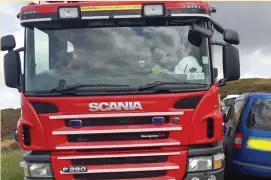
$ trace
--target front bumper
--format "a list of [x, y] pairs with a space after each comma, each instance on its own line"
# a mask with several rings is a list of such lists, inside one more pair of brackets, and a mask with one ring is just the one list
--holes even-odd
[[182, 180], [190, 180], [194, 177], [196, 177], [201, 180], [208, 180], [208, 178], [212, 175], [214, 175], [216, 178], [216, 180], [224, 180], [224, 168], [221, 169], [213, 171], [199, 172], [191, 173], [187, 173], [184, 179]]

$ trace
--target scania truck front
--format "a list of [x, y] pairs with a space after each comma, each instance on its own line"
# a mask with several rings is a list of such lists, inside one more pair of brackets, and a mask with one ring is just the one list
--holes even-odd
[[[219, 103], [219, 87], [230, 81], [239, 79], [240, 73], [238, 49], [232, 45], [239, 45], [239, 37], [237, 32], [222, 27], [210, 18], [214, 10], [206, 2], [196, 1], [187, 1], [171, 2], [165, 1], [149, 2], [143, 1], [131, 2], [87, 2], [53, 2], [38, 4], [32, 3], [22, 8], [18, 16], [22, 25], [25, 29], [25, 46], [16, 50], [15, 36], [9, 35], [1, 38], [1, 51], [8, 51], [4, 57], [5, 84], [9, 87], [18, 89], [21, 95], [21, 117], [18, 123], [17, 132], [19, 145], [27, 152], [21, 165], [24, 169], [26, 180], [42, 179], [47, 180], [102, 180], [130, 179], [147, 180], [222, 180], [224, 172], [224, 158], [221, 144], [222, 136], [222, 116]], [[213, 45], [223, 46], [223, 72], [224, 78], [218, 81], [218, 71], [214, 66]], [[215, 42], [212, 37], [215, 31], [223, 35], [224, 42]], [[21, 64], [19, 52], [24, 51], [24, 63]]]

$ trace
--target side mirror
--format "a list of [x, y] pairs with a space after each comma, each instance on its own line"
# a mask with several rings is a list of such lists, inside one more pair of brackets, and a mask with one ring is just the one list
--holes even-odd
[[20, 56], [18, 52], [11, 51], [4, 55], [4, 70], [5, 82], [6, 86], [10, 87], [11, 88], [17, 88], [17, 90], [20, 86], [21, 68]]
[[16, 47], [16, 43], [15, 39], [13, 35], [8, 35], [1, 37], [1, 51], [11, 51]]
[[202, 43], [203, 40], [201, 36], [193, 30], [190, 30], [188, 34], [188, 41], [192, 44], [197, 47], [200, 47]]
[[208, 29], [207, 29], [204, 27], [198, 24], [194, 23], [192, 25], [192, 29], [201, 36], [207, 38], [208, 38], [212, 37], [214, 32]]
[[230, 29], [225, 29], [223, 33], [223, 37], [224, 41], [230, 44], [237, 45], [239, 45], [240, 41], [238, 32], [235, 31]]
[[223, 45], [223, 65], [224, 77], [226, 81], [231, 81], [238, 80], [240, 77], [240, 67], [239, 52], [237, 48], [233, 46], [229, 45], [225, 45], [224, 47]]

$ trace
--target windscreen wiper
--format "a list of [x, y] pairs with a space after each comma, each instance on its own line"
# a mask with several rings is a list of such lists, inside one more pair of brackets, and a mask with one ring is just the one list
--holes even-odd
[[139, 87], [137, 91], [142, 91], [154, 88], [155, 87], [161, 86], [164, 85], [191, 85], [195, 86], [194, 85], [203, 87], [208, 86], [208, 84], [200, 83], [182, 82], [184, 81], [180, 82], [170, 82], [156, 81], [156, 82], [148, 84], [142, 85], [144, 86]]
[[74, 90], [81, 88], [90, 87], [127, 87], [131, 85], [126, 85], [110, 84], [74, 84], [74, 85], [62, 87], [63, 88], [58, 87], [51, 90], [51, 92], [57, 92], [57, 93], [69, 91]]

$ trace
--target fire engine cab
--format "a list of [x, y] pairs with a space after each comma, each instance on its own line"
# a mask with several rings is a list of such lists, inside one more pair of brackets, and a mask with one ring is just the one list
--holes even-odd
[[[25, 150], [24, 161], [20, 164], [25, 173], [25, 180], [114, 180], [119, 179], [124, 180], [224, 180], [224, 156], [222, 148], [222, 115], [219, 102], [219, 87], [230, 81], [237, 80], [240, 76], [239, 54], [235, 45], [239, 45], [239, 34], [233, 30], [224, 28], [211, 18], [216, 8], [211, 8], [208, 3], [201, 1], [165, 1], [73, 2], [53, 2], [31, 3], [21, 8], [18, 18], [25, 31], [24, 46], [15, 50], [16, 44], [13, 34], [1, 37], [1, 51], [7, 51], [4, 57], [4, 66], [5, 82], [8, 87], [18, 89], [21, 96], [21, 117], [17, 126], [17, 134], [20, 147]], [[218, 70], [214, 65], [213, 46], [221, 46], [223, 50], [223, 79], [218, 79]], [[223, 42], [214, 41], [213, 35], [215, 31], [223, 36]], [[19, 54], [23, 50], [24, 54], [22, 63]]]

